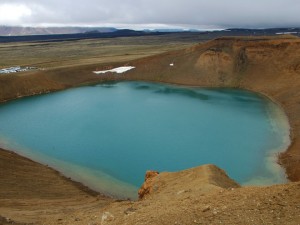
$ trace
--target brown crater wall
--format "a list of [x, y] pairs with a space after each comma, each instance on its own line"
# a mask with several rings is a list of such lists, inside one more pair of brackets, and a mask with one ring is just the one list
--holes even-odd
[[[228, 87], [243, 88], [264, 94], [282, 106], [290, 120], [292, 144], [288, 150], [279, 156], [279, 161], [286, 169], [289, 179], [293, 181], [300, 180], [300, 91], [300, 38], [291, 37], [267, 38], [263, 37], [255, 38], [223, 38], [196, 45], [191, 48], [169, 52], [128, 62], [125, 64], [137, 67], [123, 75], [114, 74], [96, 75], [91, 72], [96, 69], [126, 65], [119, 63], [67, 67], [35, 72], [29, 72], [22, 74], [6, 75], [0, 76], [0, 102], [24, 96], [37, 94], [64, 89], [76, 86], [116, 80], [139, 80], [208, 87]], [[175, 66], [170, 66], [171, 62]]]

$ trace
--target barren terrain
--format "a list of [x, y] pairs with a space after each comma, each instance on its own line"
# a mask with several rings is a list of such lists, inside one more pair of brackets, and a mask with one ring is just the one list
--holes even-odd
[[[106, 55], [102, 51], [105, 47], [96, 50], [92, 47], [85, 57], [72, 55], [77, 53], [72, 44], [64, 50], [60, 43], [47, 51], [42, 43], [35, 46], [27, 43], [16, 46], [0, 45], [0, 54], [14, 54], [4, 59], [1, 67], [15, 65], [41, 66], [42, 70], [0, 76], [0, 98], [2, 102], [21, 97], [65, 89], [76, 86], [115, 80], [140, 80], [210, 87], [231, 87], [248, 89], [266, 95], [281, 106], [285, 111], [290, 121], [292, 143], [288, 150], [279, 156], [279, 161], [286, 170], [289, 179], [295, 182], [267, 187], [240, 187], [215, 166], [209, 165], [175, 173], [162, 173], [152, 179], [149, 185], [152, 192], [142, 200], [137, 202], [125, 201], [114, 201], [89, 191], [82, 186], [60, 176], [57, 172], [11, 153], [0, 151], [1, 184], [0, 191], [0, 223], [9, 223], [7, 217], [19, 223], [50, 224], [218, 224], [300, 224], [300, 186], [299, 182], [300, 178], [300, 78], [300, 39], [292, 36], [245, 38], [223, 38], [199, 44], [178, 42], [169, 45], [163, 42], [159, 45], [132, 47], [121, 47], [122, 53], [114, 55], [108, 55], [118, 51], [117, 44], [110, 47]], [[135, 69], [121, 75], [113, 74], [97, 75], [91, 72], [123, 65], [135, 66]], [[8, 51], [10, 47], [19, 51], [18, 55]], [[64, 61], [68, 54], [71, 57]], [[29, 49], [35, 49], [35, 54]], [[57, 57], [66, 55], [61, 59]], [[87, 48], [87, 43], [82, 44]]]

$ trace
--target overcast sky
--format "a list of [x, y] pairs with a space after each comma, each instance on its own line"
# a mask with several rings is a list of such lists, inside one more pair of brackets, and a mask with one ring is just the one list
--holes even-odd
[[300, 0], [0, 0], [0, 25], [46, 26], [63, 26], [67, 25], [92, 26], [112, 26], [120, 28], [133, 28], [137, 29], [146, 28], [155, 28], [174, 27], [211, 29], [218, 28], [249, 27], [254, 28], [281, 27], [300, 27]]

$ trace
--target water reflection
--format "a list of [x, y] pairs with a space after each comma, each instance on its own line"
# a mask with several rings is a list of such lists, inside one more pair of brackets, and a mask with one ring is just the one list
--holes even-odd
[[167, 94], [173, 95], [171, 94], [176, 94], [180, 95], [197, 99], [202, 100], [209, 100], [209, 98], [210, 96], [199, 92], [196, 90], [183, 88], [181, 87], [171, 87], [173, 86], [154, 84], [155, 85], [147, 84], [135, 84], [134, 87], [135, 89], [140, 90], [151, 90], [155, 93], [160, 94], [164, 94], [169, 95]]

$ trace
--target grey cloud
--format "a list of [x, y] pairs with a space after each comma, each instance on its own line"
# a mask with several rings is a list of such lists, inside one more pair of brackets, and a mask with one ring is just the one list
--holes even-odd
[[16, 3], [25, 5], [32, 10], [32, 15], [24, 18], [22, 24], [62, 24], [66, 25], [75, 24], [87, 25], [124, 24], [166, 24], [172, 26], [181, 25], [203, 27], [211, 26], [218, 27], [267, 27], [290, 26], [299, 26], [300, 18], [300, 13], [297, 12], [300, 7], [300, 0], [294, 0], [212, 0], [208, 1], [202, 0], [113, 0], [63, 0], [0, 0], [0, 6], [5, 3], [9, 4]]

